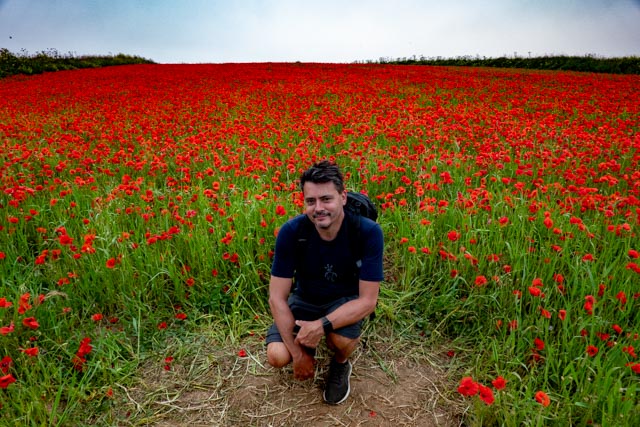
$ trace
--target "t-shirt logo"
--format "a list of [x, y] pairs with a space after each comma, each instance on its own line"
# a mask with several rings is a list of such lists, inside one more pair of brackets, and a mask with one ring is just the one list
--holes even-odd
[[324, 276], [326, 281], [334, 283], [337, 279], [338, 274], [337, 273], [333, 271], [333, 265], [329, 264], [326, 264], [324, 268], [325, 270]]

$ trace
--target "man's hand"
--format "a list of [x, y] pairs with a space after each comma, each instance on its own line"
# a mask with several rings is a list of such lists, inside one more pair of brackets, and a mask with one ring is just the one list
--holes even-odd
[[314, 377], [315, 371], [315, 366], [314, 368], [315, 361], [314, 357], [303, 349], [297, 355], [293, 357], [293, 368], [294, 378], [301, 380], [306, 380]]
[[315, 348], [319, 345], [320, 341], [324, 335], [324, 332], [321, 320], [310, 321], [296, 320], [295, 323], [300, 328], [295, 339], [295, 343], [310, 348]]

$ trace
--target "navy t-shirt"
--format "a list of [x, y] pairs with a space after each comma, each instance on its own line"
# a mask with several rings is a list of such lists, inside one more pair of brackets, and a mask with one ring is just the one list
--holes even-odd
[[[359, 280], [378, 282], [383, 281], [383, 235], [379, 224], [365, 217], [360, 218], [360, 232], [359, 253], [363, 256], [358, 260], [358, 254], [352, 254], [352, 248], [356, 243], [349, 243], [349, 227], [356, 225], [349, 221], [345, 213], [345, 218], [335, 239], [331, 241], [323, 241], [315, 228], [311, 223], [308, 242], [302, 246], [298, 243], [298, 227], [303, 227], [305, 221], [311, 222], [304, 214], [295, 217], [284, 224], [279, 231], [276, 241], [275, 254], [271, 272], [273, 276], [285, 278], [294, 278], [295, 292], [301, 299], [312, 304], [326, 304], [342, 297], [359, 295]], [[361, 261], [359, 269], [355, 261]], [[351, 236], [357, 236], [352, 230]], [[299, 254], [302, 249], [305, 253]]]

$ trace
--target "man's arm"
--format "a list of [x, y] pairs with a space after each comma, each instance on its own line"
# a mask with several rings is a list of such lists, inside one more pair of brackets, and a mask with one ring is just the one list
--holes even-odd
[[[326, 316], [332, 324], [334, 329], [353, 324], [364, 318], [375, 310], [377, 302], [380, 286], [380, 282], [373, 282], [360, 280], [359, 285], [359, 294], [358, 298], [349, 301], [330, 313]], [[295, 321], [301, 328], [297, 335], [295, 342], [309, 347], [316, 347], [324, 333], [321, 319], [313, 321]]]
[[282, 338], [284, 344], [291, 355], [293, 360], [294, 376], [299, 379], [305, 379], [314, 376], [313, 358], [302, 348], [301, 344], [295, 341], [293, 335], [295, 320], [288, 304], [288, 298], [292, 285], [292, 279], [271, 276], [269, 287], [269, 304], [274, 321]]

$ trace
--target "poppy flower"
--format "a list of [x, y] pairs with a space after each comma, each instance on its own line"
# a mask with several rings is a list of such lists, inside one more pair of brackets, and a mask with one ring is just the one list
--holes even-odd
[[592, 345], [588, 345], [586, 350], [587, 354], [591, 357], [595, 357], [598, 353], [599, 351], [598, 347]]
[[492, 381], [492, 385], [497, 389], [495, 390], [501, 390], [505, 388], [506, 386], [506, 382], [507, 382], [502, 376], [498, 376], [497, 378]]
[[0, 377], [0, 388], [5, 389], [11, 384], [15, 382], [17, 380], [13, 377], [12, 373], [4, 376]]
[[4, 356], [0, 361], [0, 371], [2, 371], [2, 373], [7, 374], [10, 368], [13, 361], [12, 361], [11, 357], [7, 356]]
[[490, 405], [494, 403], [495, 399], [493, 393], [493, 391], [488, 387], [481, 384], [478, 384], [479, 391], [479, 395], [480, 399], [484, 401], [487, 405]]
[[542, 391], [539, 391], [535, 393], [535, 400], [543, 406], [547, 408], [550, 404], [550, 399], [546, 393]]
[[485, 285], [488, 281], [486, 277], [482, 275], [478, 276], [477, 276], [475, 280], [475, 285], [477, 286], [481, 286]]
[[28, 318], [24, 318], [22, 324], [26, 327], [33, 330], [38, 329], [39, 325], [40, 326], [36, 319], [33, 317], [26, 317]]
[[29, 348], [20, 350], [25, 354], [32, 357], [37, 356], [39, 353], [39, 348], [37, 347], [33, 347]]
[[245, 358], [243, 357], [247, 357], [247, 353], [246, 350], [242, 349], [241, 348], [238, 352], [238, 357]]
[[472, 377], [463, 377], [460, 382], [458, 389], [459, 393], [465, 396], [472, 396], [476, 395], [479, 391], [479, 387], [477, 383], [473, 381]]

